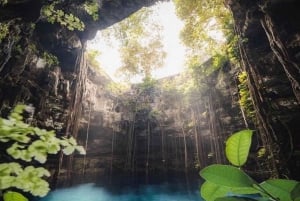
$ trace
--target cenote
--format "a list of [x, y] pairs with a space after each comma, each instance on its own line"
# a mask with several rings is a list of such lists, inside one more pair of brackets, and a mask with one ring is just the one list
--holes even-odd
[[68, 188], [62, 188], [51, 192], [45, 197], [41, 199], [34, 199], [40, 201], [63, 201], [67, 200], [78, 201], [83, 201], [87, 200], [92, 201], [108, 201], [106, 200], [115, 201], [198, 201], [202, 200], [200, 197], [199, 184], [200, 186], [199, 179], [194, 178], [179, 178], [167, 179], [167, 182], [160, 179], [156, 179], [156, 181], [148, 181], [148, 185], [144, 179], [134, 179], [131, 177], [123, 177], [116, 178], [113, 182], [104, 184], [105, 183], [100, 184], [90, 183], [78, 185]]
[[295, 201], [300, 199], [300, 82], [300, 0], [89, 0], [0, 0], [0, 201], [143, 201], [197, 201], [242, 200]]

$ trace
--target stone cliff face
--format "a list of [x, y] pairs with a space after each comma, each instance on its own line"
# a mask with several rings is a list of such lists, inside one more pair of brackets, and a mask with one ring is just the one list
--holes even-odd
[[248, 83], [255, 107], [257, 116], [257, 124], [263, 145], [267, 148], [269, 153], [268, 166], [272, 170], [274, 175], [290, 175], [299, 178], [297, 171], [299, 167], [299, 147], [300, 141], [298, 133], [300, 128], [298, 123], [300, 118], [299, 107], [299, 83], [300, 79], [299, 62], [299, 52], [300, 48], [299, 31], [299, 15], [298, 10], [300, 7], [299, 1], [227, 1], [228, 4], [232, 11], [235, 21], [236, 29], [238, 33], [242, 38], [248, 41], [240, 44], [241, 63], [243, 67], [247, 72], [249, 76], [249, 83]]
[[[41, 1], [10, 1], [0, 9], [1, 34], [8, 32], [4, 38], [0, 38], [0, 114], [5, 117], [10, 109], [19, 102], [31, 104], [36, 108], [34, 124], [41, 127], [55, 130], [59, 136], [73, 135], [87, 148], [86, 157], [74, 156], [68, 157], [56, 156], [51, 158], [48, 165], [51, 169], [53, 185], [76, 180], [95, 181], [97, 176], [114, 175], [121, 171], [146, 175], [163, 170], [163, 172], [188, 170], [192, 171], [214, 162], [225, 162], [223, 151], [224, 140], [230, 133], [246, 127], [238, 104], [237, 69], [227, 64], [209, 78], [206, 83], [206, 90], [195, 91], [188, 101], [177, 90], [154, 87], [146, 88], [133, 87], [131, 91], [118, 98], [106, 89], [111, 80], [88, 67], [84, 55], [85, 41], [94, 37], [97, 29], [103, 29], [123, 19], [143, 6], [152, 5], [156, 0], [100, 0], [99, 20], [95, 21], [82, 10], [82, 1], [64, 1], [63, 6], [67, 12], [73, 13], [85, 22], [85, 31], [71, 31], [56, 24], [51, 24], [40, 18]], [[253, 150], [264, 147], [268, 152], [260, 159], [251, 161], [248, 165], [251, 171], [259, 171], [252, 168], [254, 163], [273, 175], [287, 175], [298, 179], [300, 139], [298, 134], [300, 130], [299, 84], [300, 38], [299, 2], [295, 0], [258, 1], [241, 1], [227, 0], [226, 3], [233, 13], [237, 32], [243, 39], [239, 46], [242, 67], [248, 73], [249, 79], [248, 84], [256, 111], [256, 121], [249, 127], [258, 131], [257, 142]], [[162, 83], [169, 82], [181, 85], [184, 79], [179, 77], [158, 81]]]
[[[123, 19], [143, 6], [147, 6], [151, 5], [156, 1], [124, 1], [120, 0], [108, 1], [97, 1], [100, 6], [99, 10], [100, 18], [98, 21], [94, 21], [90, 15], [83, 11], [83, 5], [84, 1], [64, 1], [59, 3], [57, 9], [61, 9], [67, 13], [72, 13], [77, 16], [85, 23], [86, 28], [83, 32], [77, 31], [69, 31], [66, 27], [49, 23], [40, 16], [42, 5], [42, 1], [33, 1], [29, 0], [21, 1], [8, 1], [3, 5], [1, 0], [0, 13], [0, 87], [0, 114], [5, 117], [12, 107], [18, 103], [32, 104], [35, 108], [35, 117], [33, 124], [40, 127], [48, 129], [54, 129], [59, 136], [77, 136], [79, 120], [83, 107], [82, 103], [86, 90], [86, 84], [87, 68], [84, 56], [85, 46], [85, 41], [92, 38], [97, 31]], [[60, 175], [63, 170], [68, 170], [72, 169], [73, 161], [72, 157], [52, 157], [49, 162], [54, 180]], [[66, 175], [70, 178], [70, 171]]]
[[[224, 152], [224, 141], [232, 133], [245, 127], [238, 101], [238, 95], [236, 79], [236, 69], [228, 63], [208, 78], [207, 88], [203, 91], [196, 90], [191, 94], [186, 94], [181, 90], [185, 90], [184, 84], [192, 78], [188, 75], [179, 75], [162, 79], [153, 84], [145, 85], [133, 85], [130, 90], [118, 96], [114, 96], [111, 91], [107, 90], [111, 81], [103, 75], [89, 68], [86, 92], [83, 101], [83, 114], [79, 128], [78, 139], [81, 143], [86, 145], [87, 156], [75, 156], [70, 177], [73, 184], [81, 181], [113, 180], [114, 176], [125, 175], [138, 175], [147, 180], [151, 175], [162, 176], [183, 172], [196, 173], [200, 168], [213, 163], [226, 163]], [[60, 176], [59, 184], [62, 185], [67, 179], [67, 166]]]

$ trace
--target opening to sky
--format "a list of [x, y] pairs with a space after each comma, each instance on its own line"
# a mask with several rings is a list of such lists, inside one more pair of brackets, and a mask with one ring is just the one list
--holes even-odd
[[[162, 42], [164, 46], [164, 49], [167, 54], [163, 66], [153, 71], [152, 74], [153, 78], [157, 79], [177, 74], [184, 70], [185, 54], [185, 48], [179, 38], [180, 32], [183, 26], [183, 22], [176, 16], [175, 11], [175, 5], [171, 2], [160, 2], [154, 5], [153, 10], [155, 11], [151, 14], [151, 18], [159, 23], [162, 27]], [[103, 31], [99, 31], [94, 39], [88, 42], [87, 47], [88, 50], [98, 50], [102, 53], [97, 57], [102, 69], [115, 81], [118, 82], [122, 81], [116, 73], [118, 69], [122, 65], [119, 51], [119, 47], [120, 41], [115, 38], [105, 38]], [[143, 78], [140, 76], [135, 76], [129, 81], [134, 82], [140, 82]]]

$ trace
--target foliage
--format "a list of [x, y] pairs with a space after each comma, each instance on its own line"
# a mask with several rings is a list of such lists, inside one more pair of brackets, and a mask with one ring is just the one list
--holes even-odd
[[11, 163], [4, 163], [0, 164], [0, 168], [1, 182], [0, 189], [16, 188], [19, 189], [23, 190], [25, 192], [30, 192], [32, 195], [37, 196], [44, 196], [48, 193], [49, 189], [50, 191], [48, 182], [41, 178], [45, 176], [49, 177], [50, 173], [45, 169], [41, 167], [37, 168], [33, 166], [27, 166], [27, 167], [23, 169], [20, 164], [13, 162]]
[[131, 15], [127, 18], [114, 26], [109, 30], [113, 32], [113, 34], [108, 34], [106, 31], [105, 37], [120, 41], [120, 53], [122, 65], [119, 69], [119, 74], [125, 78], [129, 79], [136, 75], [141, 76], [144, 78], [151, 78], [152, 71], [163, 66], [164, 58], [166, 57], [166, 53], [163, 49], [162, 38], [160, 31], [162, 27], [157, 23], [151, 20], [150, 15], [152, 11], [149, 9], [144, 8], [135, 13]]
[[223, 36], [225, 30], [224, 24], [228, 22], [231, 17], [229, 10], [225, 8], [223, 0], [213, 0], [209, 1], [203, 0], [194, 1], [174, 0], [177, 15], [184, 21], [184, 27], [180, 35], [183, 42], [186, 46], [190, 48], [190, 55], [202, 55], [198, 53], [207, 54], [213, 55], [220, 52], [221, 49], [223, 49], [223, 45], [225, 41], [221, 36]]
[[251, 144], [253, 131], [249, 130], [245, 130], [238, 132], [228, 138], [226, 142], [226, 147], [225, 151], [227, 158], [233, 165], [237, 166], [241, 166], [245, 164], [248, 157], [249, 152]]
[[59, 64], [58, 58], [52, 54], [46, 51], [44, 51], [42, 55], [42, 57], [49, 66], [55, 66]]
[[98, 20], [99, 16], [98, 14], [99, 4], [96, 0], [91, 0], [93, 1], [86, 1], [84, 4], [84, 8], [87, 13], [92, 17], [94, 21]]
[[106, 89], [110, 91], [111, 93], [116, 95], [121, 96], [124, 92], [129, 90], [129, 86], [125, 84], [112, 82], [110, 83], [107, 85], [106, 84]]
[[65, 13], [64, 11], [59, 9], [55, 9], [55, 5], [58, 3], [51, 3], [53, 4], [43, 6], [41, 12], [42, 16], [44, 16], [48, 22], [52, 23], [53, 24], [56, 22], [63, 26], [65, 26], [71, 31], [77, 30], [82, 31], [84, 30], [85, 26], [83, 22], [77, 17], [72, 14]]
[[[239, 55], [238, 44], [242, 40], [235, 34], [234, 27], [234, 22], [231, 13], [224, 5], [224, 0], [213, 0], [209, 1], [205, 0], [192, 1], [174, 0], [177, 15], [184, 21], [184, 28], [182, 29], [180, 37], [183, 42], [187, 47], [188, 51], [186, 63], [188, 67], [193, 69], [197, 68], [204, 72], [198, 72], [202, 78], [208, 76], [210, 73], [219, 68], [228, 61], [238, 65]], [[201, 69], [201, 64], [210, 57], [212, 57], [212, 63], [209, 68]]]
[[255, 119], [255, 112], [252, 100], [249, 89], [247, 83], [247, 73], [244, 71], [238, 75], [239, 84], [238, 86], [240, 98], [239, 102], [242, 108], [245, 112], [246, 116], [250, 118], [250, 119], [254, 121]]
[[226, 56], [226, 55], [218, 53], [216, 54], [212, 57], [212, 69], [216, 70], [222, 67], [228, 60]]
[[4, 23], [0, 23], [0, 44], [4, 38], [8, 35], [9, 31], [9, 29], [7, 28], [9, 28], [8, 24]]
[[89, 50], [85, 52], [86, 56], [86, 59], [89, 66], [93, 68], [97, 69], [101, 66], [100, 65], [99, 61], [97, 61], [97, 57], [101, 54], [100, 51], [96, 50]]
[[4, 197], [4, 201], [28, 201], [28, 199], [21, 194], [17, 192], [7, 191], [9, 192], [5, 193]]
[[[47, 159], [47, 154], [57, 154], [61, 149], [64, 154], [68, 155], [72, 153], [76, 150], [81, 154], [86, 154], [82, 146], [78, 146], [74, 138], [56, 138], [54, 131], [48, 131], [30, 125], [24, 122], [22, 114], [25, 109], [28, 112], [32, 112], [33, 108], [23, 105], [17, 105], [10, 114], [7, 119], [4, 118], [0, 118], [0, 142], [4, 143], [7, 148], [6, 151], [8, 155], [17, 161], [19, 159], [28, 162], [34, 160], [40, 163], [45, 163]], [[25, 192], [28, 192], [35, 196], [44, 196], [50, 191], [48, 182], [43, 179], [44, 176], [49, 177], [50, 175], [49, 171], [42, 167], [27, 166], [23, 168], [21, 164], [17, 162], [0, 163], [0, 190], [4, 190], [12, 188], [20, 189]], [[4, 199], [11, 201], [12, 197], [18, 197], [23, 200], [19, 195], [9, 191], [4, 194]]]
[[248, 200], [273, 201], [293, 201], [300, 198], [300, 194], [299, 190], [300, 186], [299, 182], [292, 180], [276, 179], [272, 179], [259, 183], [254, 180], [243, 171], [242, 171], [240, 166], [246, 163], [245, 159], [249, 153], [249, 148], [251, 144], [252, 130], [243, 130], [233, 134], [226, 142], [226, 155], [229, 162], [239, 167], [236, 167], [229, 165], [217, 165], [217, 164], [209, 166], [200, 171], [200, 175], [206, 180], [201, 189], [201, 196], [207, 201], [230, 200], [237, 200], [235, 201]]
[[157, 83], [157, 82], [156, 80], [151, 78], [152, 77], [148, 77], [144, 78], [143, 82], [139, 84], [139, 88], [143, 91], [146, 91], [150, 89], [153, 89]]

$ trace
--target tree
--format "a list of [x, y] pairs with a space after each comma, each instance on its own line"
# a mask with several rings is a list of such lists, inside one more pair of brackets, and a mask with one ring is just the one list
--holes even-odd
[[148, 8], [144, 8], [130, 16], [116, 25], [109, 30], [114, 34], [108, 34], [108, 32], [105, 33], [106, 37], [113, 37], [121, 41], [120, 51], [122, 64], [118, 72], [129, 79], [133, 75], [142, 75], [145, 80], [151, 78], [151, 73], [154, 69], [162, 67], [166, 53], [163, 49], [162, 38], [160, 31], [161, 31], [161, 26], [157, 22], [153, 21], [150, 17], [152, 10]]
[[[231, 15], [228, 9], [224, 5], [224, 0], [191, 0], [187, 1], [181, 0], [174, 0], [177, 15], [184, 21], [184, 27], [182, 31], [180, 36], [182, 41], [189, 49], [187, 64], [192, 67], [195, 66], [199, 66], [202, 62], [210, 57], [215, 55], [216, 60], [215, 64], [220, 64], [219, 60], [223, 60], [223, 55], [227, 55], [228, 46], [225, 42], [229, 43], [232, 39], [227, 37], [233, 32], [231, 24], [233, 23]], [[222, 38], [222, 34], [226, 39]]]

